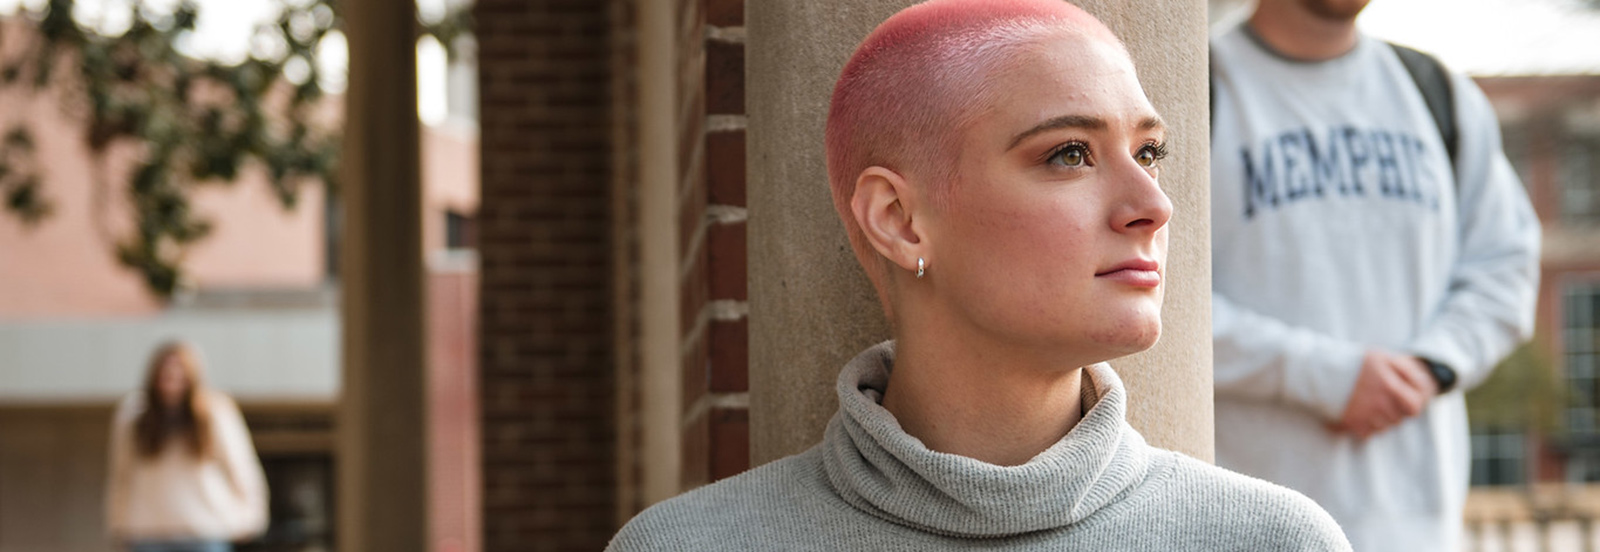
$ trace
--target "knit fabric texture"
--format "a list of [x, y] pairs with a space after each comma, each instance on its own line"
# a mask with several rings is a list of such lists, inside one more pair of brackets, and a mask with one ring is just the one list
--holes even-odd
[[881, 404], [895, 356], [892, 341], [862, 352], [843, 369], [836, 385], [841, 408], [828, 425], [823, 442], [808, 450], [658, 504], [635, 517], [615, 536], [608, 550], [886, 550], [1350, 550], [1350, 546], [1331, 517], [1304, 496], [1279, 486], [1227, 471], [1173, 452], [1152, 448], [1125, 420], [1126, 390], [1110, 366], [1098, 363], [1083, 370], [1086, 415], [1063, 439], [1021, 466], [998, 466], [970, 458], [932, 451], [906, 432]]

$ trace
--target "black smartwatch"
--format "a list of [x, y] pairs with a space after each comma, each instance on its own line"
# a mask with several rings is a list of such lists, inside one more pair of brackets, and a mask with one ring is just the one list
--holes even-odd
[[1422, 362], [1427, 368], [1430, 374], [1437, 384], [1439, 394], [1443, 394], [1451, 390], [1457, 382], [1457, 374], [1455, 370], [1448, 365], [1423, 357], [1415, 357]]

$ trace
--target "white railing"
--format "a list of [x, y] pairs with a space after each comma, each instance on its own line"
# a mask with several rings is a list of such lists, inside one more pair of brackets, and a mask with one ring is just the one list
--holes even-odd
[[1469, 494], [1466, 507], [1463, 546], [1464, 552], [1600, 552], [1600, 485], [1561, 484], [1557, 483], [1503, 488], [1475, 488]]

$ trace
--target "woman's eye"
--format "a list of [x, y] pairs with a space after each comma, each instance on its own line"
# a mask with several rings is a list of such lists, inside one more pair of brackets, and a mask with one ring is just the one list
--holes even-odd
[[1052, 164], [1065, 167], [1080, 167], [1085, 165], [1087, 158], [1087, 149], [1081, 144], [1068, 144], [1055, 152], [1048, 160]]
[[1144, 145], [1135, 155], [1135, 159], [1138, 164], [1144, 167], [1154, 167], [1158, 161], [1166, 157], [1167, 151], [1165, 144], [1161, 143]]

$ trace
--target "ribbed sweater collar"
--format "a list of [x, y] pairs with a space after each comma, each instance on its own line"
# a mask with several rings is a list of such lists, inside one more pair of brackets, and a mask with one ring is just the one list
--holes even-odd
[[1125, 421], [1126, 392], [1118, 376], [1105, 363], [1086, 367], [1083, 389], [1086, 412], [1081, 421], [1061, 440], [1023, 465], [1007, 467], [990, 464], [972, 458], [932, 451], [902, 429], [897, 420], [881, 406], [894, 360], [894, 344], [890, 340], [864, 351], [844, 367], [836, 383], [841, 408], [830, 421], [822, 445], [825, 471], [832, 486], [846, 502], [868, 514], [905, 526], [946, 535], [968, 537], [1001, 537], [1063, 527], [1077, 522], [1111, 504], [1146, 476], [1149, 466], [1149, 450], [1140, 436]]

